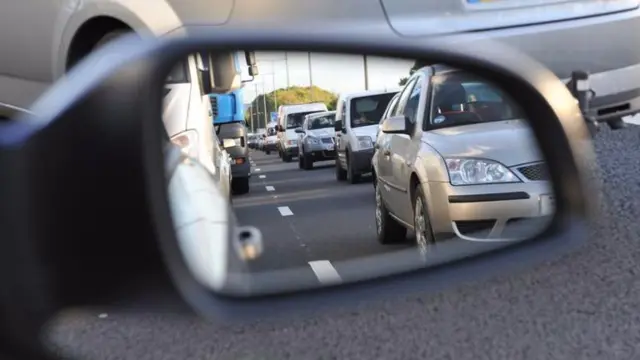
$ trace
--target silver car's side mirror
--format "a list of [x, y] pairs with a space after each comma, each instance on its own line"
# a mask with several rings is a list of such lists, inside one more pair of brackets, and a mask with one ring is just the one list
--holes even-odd
[[381, 128], [384, 133], [391, 134], [403, 134], [407, 133], [407, 118], [403, 115], [394, 116], [386, 119], [382, 122]]

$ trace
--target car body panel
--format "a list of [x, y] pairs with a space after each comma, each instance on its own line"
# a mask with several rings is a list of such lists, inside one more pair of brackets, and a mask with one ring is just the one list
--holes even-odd
[[[353, 127], [351, 123], [351, 102], [357, 99], [385, 94], [396, 94], [399, 88], [376, 90], [370, 90], [344, 93], [340, 94], [337, 102], [336, 115], [336, 120], [341, 120], [344, 132], [336, 133], [336, 147], [337, 165], [346, 169], [347, 165], [346, 157], [347, 151], [354, 152], [363, 152], [363, 155], [355, 155], [359, 158], [356, 162], [361, 170], [371, 172], [371, 161], [373, 154], [373, 146], [370, 148], [363, 148], [359, 147], [358, 137], [370, 137], [372, 145], [376, 143], [376, 139], [378, 131], [378, 124]], [[363, 163], [368, 164], [368, 166], [359, 166]]]
[[[511, 225], [518, 221], [518, 230], [525, 228], [535, 230], [542, 218], [547, 219], [553, 210], [553, 191], [545, 174], [543, 158], [532, 132], [523, 119], [492, 121], [435, 128], [422, 124], [427, 118], [424, 114], [431, 114], [432, 75], [439, 75], [430, 66], [416, 71], [399, 94], [397, 103], [390, 102], [383, 121], [397, 120], [398, 116], [406, 117], [406, 133], [380, 133], [377, 141], [373, 164], [376, 172], [376, 182], [388, 211], [404, 225], [410, 227], [413, 222], [413, 186], [420, 186], [424, 193], [432, 229], [437, 239], [456, 237], [471, 241], [495, 241], [520, 236]], [[508, 168], [515, 176], [515, 181], [507, 183], [452, 185], [445, 161], [447, 158], [483, 159], [497, 162]], [[527, 173], [536, 169], [537, 174]], [[416, 122], [410, 122], [413, 115]]]
[[[315, 154], [324, 159], [328, 158], [332, 158], [332, 154], [335, 154], [335, 129], [330, 127], [311, 129], [311, 124], [313, 120], [322, 117], [331, 116], [335, 118], [335, 111], [329, 111], [325, 112], [315, 113], [306, 116], [302, 128], [305, 133], [301, 133], [297, 134], [298, 140], [299, 153], [301, 156], [307, 153]], [[310, 139], [314, 139], [315, 141], [311, 143]]]

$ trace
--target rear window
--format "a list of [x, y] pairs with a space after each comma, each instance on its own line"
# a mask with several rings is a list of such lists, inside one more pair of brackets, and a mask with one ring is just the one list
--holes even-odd
[[314, 113], [323, 112], [323, 110], [317, 110], [313, 111], [301, 112], [295, 113], [291, 113], [287, 115], [286, 122], [286, 128], [289, 129], [294, 129], [302, 126], [306, 115]]
[[350, 122], [352, 128], [379, 124], [380, 121], [389, 103], [396, 93], [384, 93], [386, 94], [371, 95], [362, 97], [352, 98], [350, 102]]

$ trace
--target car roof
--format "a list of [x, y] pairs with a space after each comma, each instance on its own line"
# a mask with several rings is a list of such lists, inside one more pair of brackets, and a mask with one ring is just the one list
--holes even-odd
[[336, 113], [336, 111], [325, 111], [323, 112], [317, 112], [306, 115], [309, 119], [330, 115]]
[[394, 87], [394, 88], [378, 90], [370, 90], [353, 92], [343, 93], [341, 96], [343, 97], [344, 101], [348, 101], [351, 99], [361, 97], [391, 93], [396, 93], [403, 89], [401, 88], [403, 87]]
[[416, 71], [426, 74], [429, 74], [429, 72], [433, 75], [441, 75], [454, 72], [458, 72], [463, 71], [445, 64], [431, 64], [433, 65], [428, 65], [423, 67]]

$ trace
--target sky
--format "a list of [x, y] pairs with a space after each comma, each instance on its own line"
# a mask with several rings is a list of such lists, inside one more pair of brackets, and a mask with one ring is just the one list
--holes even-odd
[[[277, 88], [287, 88], [287, 68], [290, 86], [309, 86], [310, 82], [309, 71], [309, 53], [291, 52], [286, 52], [286, 62], [284, 52], [256, 52], [256, 59], [260, 75], [256, 76], [252, 82], [245, 83], [244, 99], [245, 103], [251, 103], [257, 95], [270, 92]], [[365, 80], [363, 56], [357, 55], [318, 53], [311, 53], [311, 78], [313, 85], [335, 93], [359, 91], [365, 90]], [[368, 66], [369, 90], [397, 88], [400, 78], [408, 76], [410, 69], [415, 61], [403, 59], [374, 57], [368, 56], [367, 60]], [[244, 65], [242, 78], [246, 81], [250, 78]]]

